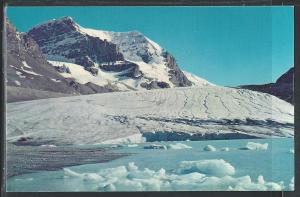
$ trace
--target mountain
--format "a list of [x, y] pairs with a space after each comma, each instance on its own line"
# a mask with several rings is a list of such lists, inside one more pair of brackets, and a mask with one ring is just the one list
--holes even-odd
[[7, 141], [24, 144], [57, 144], [55, 145], [133, 142], [140, 142], [144, 137], [148, 141], [228, 139], [251, 138], [287, 137], [294, 137], [294, 106], [269, 94], [248, 90], [207, 85], [200, 87], [190, 87], [120, 92], [115, 92], [107, 94], [98, 94], [56, 98], [13, 103], [7, 104]]
[[[115, 32], [90, 29], [82, 27], [78, 24], [70, 17], [64, 17], [59, 19], [46, 22], [35, 27], [28, 31], [26, 35], [34, 39], [39, 46], [42, 52], [52, 64], [62, 71], [62, 76], [66, 78], [71, 78], [80, 84], [91, 83], [100, 86], [108, 85], [113, 87], [118, 91], [165, 88], [194, 86], [196, 83], [192, 83], [183, 71], [179, 67], [174, 57], [167, 51], [141, 33], [136, 31], [128, 32]], [[201, 79], [196, 82], [197, 85], [203, 85]], [[67, 68], [69, 72], [64, 72]]]
[[[46, 57], [42, 54], [40, 49], [36, 42], [29, 36], [23, 33], [17, 32], [14, 26], [6, 19], [5, 27], [6, 33], [6, 65], [7, 101], [10, 102], [28, 100], [41, 98], [58, 97], [63, 95], [86, 94], [113, 91], [113, 89], [108, 87], [107, 88], [88, 83], [84, 84], [80, 84], [70, 78], [64, 78], [55, 67], [47, 61]], [[25, 94], [20, 94], [21, 91]]]
[[294, 67], [292, 67], [285, 73], [280, 77], [279, 77], [275, 83], [271, 83], [259, 85], [248, 85], [238, 86], [245, 89], [247, 89], [252, 90], [260, 92], [268, 93], [273, 95], [288, 102], [292, 104], [294, 104]]

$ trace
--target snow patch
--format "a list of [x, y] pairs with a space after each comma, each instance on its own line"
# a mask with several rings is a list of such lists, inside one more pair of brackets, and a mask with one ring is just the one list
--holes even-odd
[[61, 80], [57, 79], [50, 78], [50, 80], [54, 81], [55, 82], [61, 82]]
[[23, 66], [27, 68], [32, 69], [32, 67], [28, 65], [26, 61], [22, 61]]
[[14, 82], [17, 86], [21, 86], [21, 83], [19, 81], [15, 80]]
[[29, 74], [37, 76], [44, 76], [33, 71], [30, 71], [26, 70], [22, 67], [21, 66], [22, 71]]
[[192, 82], [194, 86], [200, 86], [215, 85], [211, 83], [204, 79], [197, 76], [186, 71], [183, 71], [184, 75], [186, 76], [188, 80]]
[[21, 78], [26, 78], [26, 76], [24, 76], [22, 72], [18, 71], [16, 71], [16, 74]]

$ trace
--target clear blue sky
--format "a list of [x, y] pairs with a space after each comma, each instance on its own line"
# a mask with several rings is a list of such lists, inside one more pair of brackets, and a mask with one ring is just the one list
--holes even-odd
[[181, 68], [219, 85], [232, 86], [247, 84], [259, 84], [274, 81], [282, 74], [294, 65], [294, 34], [293, 7], [9, 7], [7, 11], [8, 18], [15, 25], [19, 31], [25, 32], [37, 24], [51, 19], [66, 16], [70, 16], [83, 27], [115, 31], [128, 31], [137, 30], [143, 33], [169, 51], [175, 56]]

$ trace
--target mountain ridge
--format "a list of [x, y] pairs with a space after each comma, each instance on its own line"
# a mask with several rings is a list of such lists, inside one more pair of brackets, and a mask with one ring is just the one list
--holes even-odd
[[294, 104], [294, 73], [296, 68], [292, 67], [278, 78], [275, 83], [262, 84], [256, 85], [243, 85], [238, 87], [242, 88], [260, 92], [268, 93], [286, 101], [292, 104]]
[[[114, 82], [121, 81], [135, 89], [139, 89], [149, 87], [152, 89], [151, 84], [164, 84], [162, 88], [173, 87], [185, 87], [193, 85], [178, 66], [174, 57], [167, 51], [141, 33], [136, 31], [130, 32], [115, 32], [98, 30], [83, 28], [70, 17], [64, 17], [59, 19], [49, 21], [38, 25], [26, 33], [35, 40], [41, 48], [43, 54], [47, 56], [49, 60], [71, 63], [83, 66], [87, 70], [91, 72], [95, 75], [100, 75], [104, 80], [108, 80], [98, 72], [105, 71], [105, 67], [110, 67], [110, 72], [120, 72], [120, 67], [124, 67], [123, 71], [128, 73], [114, 80]], [[105, 48], [105, 53], [99, 49]], [[134, 85], [132, 81], [136, 82]]]

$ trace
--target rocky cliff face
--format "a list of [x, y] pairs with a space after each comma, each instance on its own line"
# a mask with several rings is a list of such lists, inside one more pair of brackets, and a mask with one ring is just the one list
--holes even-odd
[[294, 67], [292, 67], [285, 73], [280, 77], [279, 77], [275, 83], [272, 83], [260, 85], [250, 85], [240, 86], [241, 88], [248, 89], [260, 92], [268, 93], [273, 95], [286, 101], [292, 104], [294, 104]]
[[[172, 55], [155, 43], [139, 32], [135, 31], [131, 32], [111, 32], [84, 28], [79, 25], [70, 17], [65, 17], [60, 19], [49, 21], [43, 24], [36, 26], [26, 34], [35, 40], [48, 60], [63, 62], [73, 63], [81, 66], [94, 75], [101, 79], [114, 84], [121, 82], [132, 89], [149, 89], [163, 87], [180, 87], [191, 86], [192, 84], [178, 66], [175, 59]], [[106, 72], [115, 72], [114, 78], [107, 78]], [[166, 84], [162, 86], [156, 86], [162, 82]], [[146, 84], [157, 84], [155, 85], [144, 85]], [[117, 86], [122, 89], [121, 85]]]
[[77, 93], [77, 91], [69, 87], [68, 83], [64, 79], [47, 61], [40, 51], [39, 47], [34, 40], [27, 35], [17, 32], [15, 28], [7, 21], [6, 24], [7, 62], [7, 85], [12, 86], [16, 86], [41, 90], [59, 92], [66, 93], [70, 94]]
[[[62, 76], [54, 66], [50, 64], [42, 53], [40, 48], [35, 41], [27, 34], [17, 32], [14, 26], [7, 20], [5, 24], [6, 36], [6, 55], [7, 59], [6, 64], [6, 82], [9, 87], [14, 87], [27, 88], [28, 95], [26, 95], [26, 100], [37, 98], [39, 98], [38, 91], [32, 91], [35, 90], [63, 93], [64, 94], [89, 94], [93, 93], [113, 91], [115, 89], [108, 87], [91, 87], [90, 84], [78, 84], [74, 86], [76, 82], [72, 79], [67, 79]], [[9, 98], [23, 95], [15, 94], [16, 88], [7, 88], [8, 94], [8, 101], [19, 101], [23, 98]], [[35, 92], [31, 96], [29, 92]], [[43, 98], [47, 98], [44, 95]]]
[[179, 87], [190, 86], [192, 85], [191, 81], [189, 81], [185, 75], [179, 68], [174, 57], [170, 54], [171, 53], [166, 52], [162, 55], [166, 58], [166, 64], [169, 69], [170, 67], [169, 73], [170, 77], [170, 81], [174, 84]]
[[119, 53], [115, 44], [108, 42], [105, 39], [103, 40], [87, 35], [82, 35], [79, 30], [79, 26], [69, 17], [65, 17], [59, 20], [55, 20], [45, 24], [36, 27], [32, 29], [27, 34], [34, 39], [40, 47], [43, 53], [47, 56], [49, 60], [55, 60], [60, 59], [82, 65], [82, 66], [87, 67], [96, 67], [95, 63], [112, 62], [124, 60], [123, 55]]

